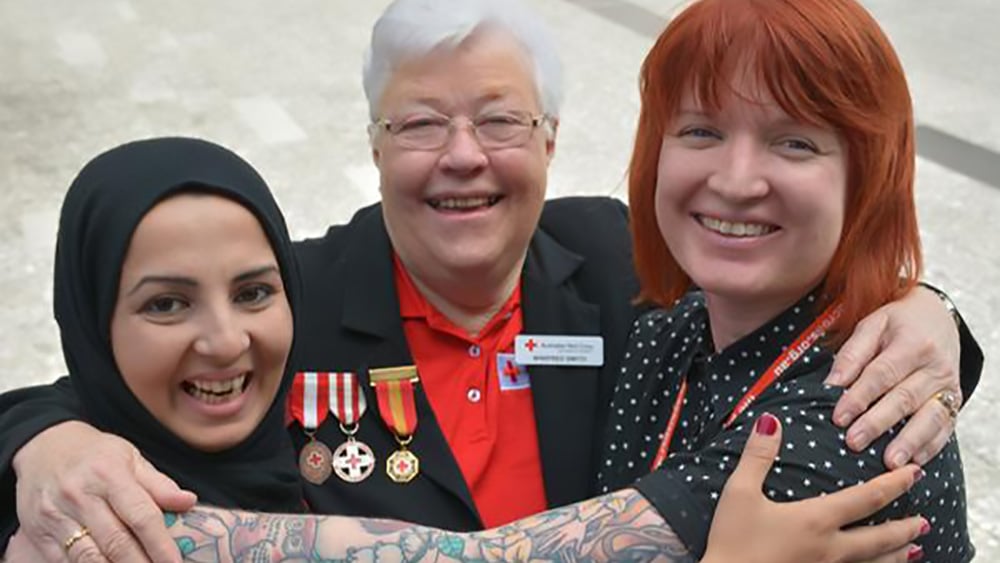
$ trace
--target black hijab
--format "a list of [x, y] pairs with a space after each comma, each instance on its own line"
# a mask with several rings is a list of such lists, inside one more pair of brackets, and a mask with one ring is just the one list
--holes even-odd
[[249, 164], [226, 148], [201, 140], [186, 138], [159, 138], [129, 143], [107, 151], [90, 161], [74, 180], [63, 202], [56, 250], [54, 312], [60, 328], [64, 354], [85, 420], [101, 429], [121, 436], [133, 443], [153, 465], [199, 496], [200, 503], [268, 511], [302, 511], [302, 493], [292, 445], [284, 426], [284, 404], [290, 378], [285, 377], [276, 398], [261, 423], [244, 442], [225, 451], [209, 453], [191, 447], [156, 420], [129, 390], [115, 364], [110, 339], [110, 323], [116, 302], [121, 270], [132, 234], [145, 214], [160, 201], [182, 192], [211, 193], [239, 202], [257, 217], [277, 258], [290, 306], [295, 314], [301, 293], [290, 240], [283, 218], [266, 183]]

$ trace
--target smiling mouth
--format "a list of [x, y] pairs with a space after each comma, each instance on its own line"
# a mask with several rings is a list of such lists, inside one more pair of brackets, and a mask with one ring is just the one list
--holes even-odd
[[252, 380], [253, 372], [245, 372], [235, 377], [227, 380], [215, 381], [183, 381], [180, 386], [184, 392], [201, 402], [212, 405], [225, 403], [234, 400], [244, 393]]
[[430, 199], [426, 201], [433, 209], [441, 211], [454, 211], [465, 212], [493, 207], [503, 199], [503, 195], [495, 195], [491, 196], [486, 196], [459, 198]]
[[727, 221], [699, 214], [695, 216], [698, 222], [704, 227], [709, 230], [728, 237], [739, 238], [747, 238], [764, 236], [779, 230], [778, 226], [768, 224], [744, 222]]

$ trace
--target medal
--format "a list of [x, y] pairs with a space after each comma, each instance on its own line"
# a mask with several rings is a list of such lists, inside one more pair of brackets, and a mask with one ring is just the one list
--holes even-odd
[[[322, 485], [333, 472], [344, 481], [352, 483], [360, 482], [370, 475], [375, 465], [375, 457], [370, 447], [353, 437], [358, 430], [358, 423], [366, 408], [366, 401], [355, 374], [351, 372], [300, 372], [295, 374], [292, 390], [289, 398], [291, 416], [300, 423], [309, 440], [300, 453], [299, 461], [300, 473], [310, 483]], [[340, 422], [340, 428], [348, 439], [331, 453], [330, 448], [315, 438], [316, 429], [326, 420], [327, 413], [332, 413]]]
[[299, 372], [295, 374], [289, 400], [289, 409], [293, 419], [299, 422], [309, 440], [300, 453], [299, 460], [300, 473], [305, 480], [316, 485], [322, 485], [329, 477], [332, 472], [332, 453], [326, 445], [315, 439], [314, 435], [317, 428], [326, 418], [329, 408], [329, 389], [330, 381], [329, 374], [324, 372]]
[[414, 386], [419, 380], [415, 366], [404, 366], [400, 367], [384, 368], [370, 370], [369, 377], [370, 383], [376, 390], [380, 415], [385, 424], [393, 433], [399, 447], [387, 460], [386, 473], [393, 482], [403, 484], [412, 481], [419, 473], [419, 458], [407, 448], [413, 437], [417, 424], [414, 391]]
[[388, 458], [386, 466], [387, 474], [392, 481], [402, 484], [407, 483], [416, 477], [419, 472], [419, 459], [409, 450], [405, 446], [401, 444], [401, 449], [397, 450]]
[[358, 428], [358, 424], [366, 409], [367, 404], [355, 373], [349, 372], [331, 373], [330, 382], [330, 410], [340, 423], [340, 430], [348, 437], [346, 441], [336, 448], [332, 456], [332, 467], [335, 474], [346, 483], [357, 483], [363, 481], [373, 472], [376, 462], [374, 454], [369, 446], [355, 438]]
[[356, 440], [353, 436], [349, 436], [347, 441], [341, 444], [332, 455], [332, 470], [343, 480], [350, 483], [358, 483], [367, 478], [373, 471], [376, 464], [376, 460], [371, 448], [364, 443]]
[[316, 485], [322, 485], [329, 477], [334, 468], [333, 465], [333, 456], [327, 446], [321, 442], [313, 439], [303, 447], [299, 457], [299, 466], [302, 477], [307, 481]]

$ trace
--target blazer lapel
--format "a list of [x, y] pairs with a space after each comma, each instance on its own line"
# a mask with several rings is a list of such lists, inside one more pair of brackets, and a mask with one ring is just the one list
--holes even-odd
[[[583, 499], [589, 493], [593, 470], [593, 443], [599, 429], [595, 429], [598, 409], [600, 367], [530, 366], [532, 393], [546, 493], [549, 506], [558, 506]], [[565, 282], [584, 262], [583, 258], [567, 250], [542, 231], [536, 231], [527, 256], [522, 281], [524, 334], [579, 335], [600, 335], [600, 310], [597, 305], [582, 301]]]
[[[368, 404], [377, 412], [378, 405], [374, 389], [369, 384], [368, 369], [414, 364], [406, 340], [399, 312], [399, 302], [394, 280], [392, 257], [393, 250], [379, 208], [377, 213], [373, 213], [364, 218], [358, 230], [366, 244], [354, 244], [347, 257], [348, 263], [355, 267], [346, 271], [344, 281], [345, 293], [342, 323], [345, 328], [364, 334], [373, 340], [358, 369], [360, 382], [367, 396]], [[420, 461], [420, 477], [428, 478], [460, 499], [478, 519], [478, 513], [459, 467], [437, 422], [428, 399], [421, 385], [416, 385], [415, 398], [418, 421], [413, 441], [409, 447]], [[378, 424], [384, 426], [380, 413], [372, 412], [379, 419]]]

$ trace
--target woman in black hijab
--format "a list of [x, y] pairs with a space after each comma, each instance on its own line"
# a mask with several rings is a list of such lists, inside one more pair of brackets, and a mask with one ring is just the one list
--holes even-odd
[[[220, 506], [282, 512], [301, 512], [303, 503], [293, 447], [283, 425], [284, 398], [290, 379], [277, 374], [276, 392], [259, 423], [247, 436], [239, 437], [222, 449], [191, 446], [155, 417], [137, 396], [120, 369], [112, 337], [112, 326], [124, 264], [136, 229], [154, 207], [181, 194], [209, 194], [237, 203], [256, 218], [272, 250], [288, 304], [294, 313], [299, 284], [289, 236], [282, 216], [265, 182], [248, 163], [227, 149], [205, 141], [186, 138], [160, 138], [129, 143], [107, 151], [86, 164], [71, 186], [62, 207], [56, 251], [54, 313], [59, 325], [65, 359], [71, 375], [69, 379], [89, 423], [127, 439], [158, 469], [173, 478], [180, 486], [197, 494], [200, 502]], [[174, 301], [167, 300], [152, 304], [154, 314], [173, 314]], [[203, 400], [213, 392], [210, 380], [200, 390], [182, 381], [193, 398], [199, 392]], [[254, 384], [252, 372], [237, 379], [243, 390]], [[16, 521], [3, 521], [4, 541], [16, 528]], [[208, 398], [209, 407], [219, 407], [220, 398]]]

